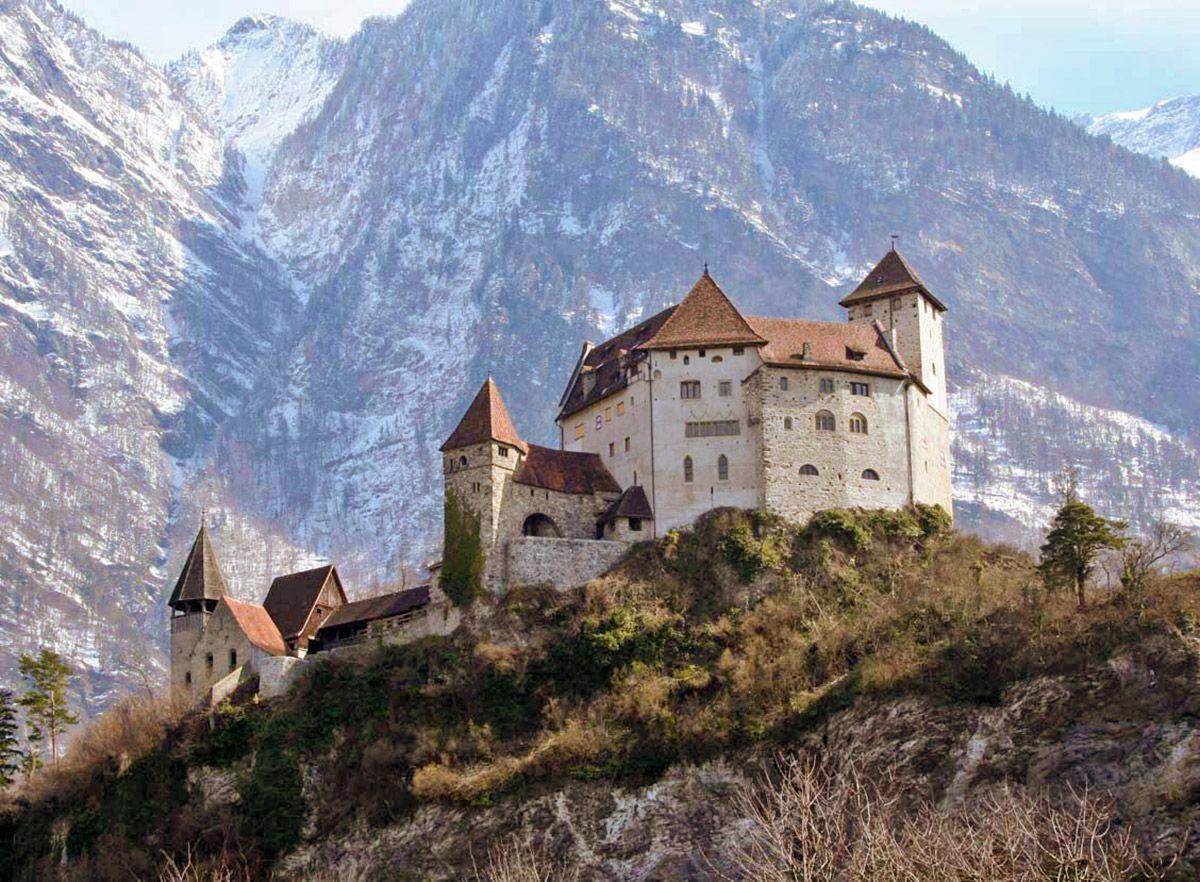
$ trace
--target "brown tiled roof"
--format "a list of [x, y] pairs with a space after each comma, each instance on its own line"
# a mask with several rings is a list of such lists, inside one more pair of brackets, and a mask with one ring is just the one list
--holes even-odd
[[463, 447], [492, 440], [505, 443], [523, 449], [525, 445], [515, 427], [494, 381], [489, 377], [482, 386], [457, 426], [441, 447], [442, 451]]
[[[747, 320], [768, 343], [759, 351], [763, 361], [774, 366], [829, 368], [900, 377], [908, 375], [906, 369], [893, 355], [879, 331], [872, 325], [853, 323], [836, 323], [753, 316]], [[802, 359], [805, 343], [811, 344], [811, 358]], [[850, 352], [863, 353], [861, 360], [850, 358]]]
[[335, 567], [330, 564], [321, 567], [277, 577], [270, 586], [264, 606], [285, 639], [291, 639], [300, 635], [303, 630], [327, 580], [332, 578], [344, 605], [345, 594]]
[[273, 655], [287, 655], [287, 648], [278, 628], [267, 611], [263, 606], [247, 603], [225, 596], [221, 600], [229, 609], [242, 632], [252, 644]]
[[318, 634], [328, 628], [359, 622], [368, 622], [392, 617], [428, 604], [430, 600], [430, 590], [427, 585], [415, 588], [364, 599], [345, 604], [331, 613], [322, 624]]
[[636, 484], [626, 489], [616, 501], [606, 509], [601, 519], [607, 522], [619, 517], [653, 519], [653, 513], [648, 499], [642, 486]]
[[216, 600], [227, 594], [227, 587], [206, 529], [202, 524], [199, 530], [170, 597], [168, 605], [174, 607], [182, 601], [199, 600]]
[[531, 444], [514, 476], [514, 483], [571, 494], [589, 494], [601, 492], [619, 493], [622, 489], [609, 472], [597, 454], [566, 451]]
[[893, 249], [887, 253], [854, 290], [839, 302], [844, 307], [886, 296], [912, 290], [920, 290], [939, 310], [946, 311], [945, 305], [929, 291], [914, 269], [898, 251]]
[[701, 277], [652, 338], [641, 345], [642, 349], [668, 349], [688, 346], [757, 345], [764, 342], [753, 330], [723, 291], [705, 270]]
[[[637, 348], [656, 335], [678, 306], [671, 306], [605, 342], [591, 349], [584, 358], [580, 372], [573, 376], [571, 389], [567, 393], [558, 419], [562, 419], [587, 407], [596, 402], [627, 387], [627, 365], [634, 363], [645, 357]], [[585, 381], [583, 377], [583, 373], [590, 373], [592, 379]]]

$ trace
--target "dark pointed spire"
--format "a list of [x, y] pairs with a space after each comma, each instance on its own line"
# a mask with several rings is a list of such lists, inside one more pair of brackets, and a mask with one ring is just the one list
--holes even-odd
[[898, 250], [894, 248], [887, 252], [884, 256], [853, 291], [839, 302], [841, 306], [846, 307], [863, 302], [914, 290], [919, 291], [938, 309], [944, 311], [947, 307], [932, 294], [913, 268]]
[[218, 600], [227, 593], [227, 587], [205, 525], [203, 521], [171, 595], [168, 605], [173, 608], [178, 608], [187, 601], [208, 600]]

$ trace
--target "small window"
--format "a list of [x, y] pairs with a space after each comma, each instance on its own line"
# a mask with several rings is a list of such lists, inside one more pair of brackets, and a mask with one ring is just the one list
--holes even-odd
[[622, 401], [617, 403], [616, 408], [616, 412], [618, 417], [624, 415], [625, 409], [625, 403]]
[[687, 484], [693, 482], [694, 476], [693, 459], [689, 456], [685, 456], [683, 463], [684, 480]]
[[460, 466], [465, 467], [468, 463], [467, 456], [461, 456], [459, 462]]
[[799, 471], [800, 475], [805, 476], [818, 476], [819, 473], [817, 468], [813, 465], [809, 464], [804, 464]]
[[863, 305], [862, 313], [864, 317], [869, 317], [872, 315], [872, 311], [873, 307], [871, 303], [868, 303]]
[[846, 356], [846, 360], [859, 362], [864, 360], [866, 353], [863, 351], [854, 349], [847, 347], [845, 351]]
[[868, 383], [858, 382], [850, 382], [850, 391], [852, 395], [865, 396], [870, 396], [870, 387]]
[[701, 348], [698, 352], [699, 357], [704, 358], [706, 355], [706, 350]]
[[612, 411], [611, 407], [606, 407], [604, 413], [604, 418], [605, 422], [609, 422], [612, 418]]
[[931, 363], [931, 369], [933, 374], [935, 375], [937, 374], [937, 370], [936, 363]]
[[690, 356], [686, 355], [683, 358], [683, 363], [686, 365], [690, 364]]
[[680, 397], [683, 399], [699, 399], [701, 396], [701, 385], [699, 381], [690, 380], [688, 381], [682, 381], [680, 385]]
[[236, 649], [229, 649], [229, 668], [231, 671], [237, 668], [237, 653]]
[[744, 347], [734, 347], [731, 353], [735, 356], [740, 356], [744, 354]]
[[783, 421], [783, 426], [785, 430], [793, 430], [793, 419], [790, 417], [785, 417]]
[[898, 297], [896, 297], [891, 299], [891, 311], [894, 313], [899, 312], [901, 308], [901, 299]]
[[629, 436], [624, 437], [624, 451], [628, 453], [631, 449], [631, 440]]
[[857, 434], [868, 434], [867, 420], [863, 414], [855, 413], [850, 416], [848, 423], [850, 432]]
[[676, 359], [677, 357], [677, 352], [673, 350], [672, 349], [669, 353], [670, 360], [671, 359]]
[[584, 423], [579, 423], [574, 426], [573, 434], [575, 439], [582, 439], [584, 436]]
[[602, 416], [598, 413], [595, 417], [594, 429], [598, 431], [602, 428]]
[[718, 481], [728, 481], [728, 458], [723, 454], [718, 457]]
[[720, 397], [730, 397], [732, 390], [732, 383], [728, 380], [719, 381], [718, 388]]
[[862, 472], [861, 476], [864, 480], [877, 481], [881, 480], [879, 475], [874, 469], [867, 469]]
[[819, 388], [820, 394], [833, 394], [835, 390], [834, 380], [829, 378], [822, 378], [819, 382]]
[[498, 446], [497, 450], [500, 456], [507, 458], [509, 453], [508, 448], [503, 446]]
[[213, 670], [214, 664], [214, 658], [212, 653], [208, 653], [206, 656], [206, 666], [209, 671]]
[[711, 358], [711, 363], [723, 363], [723, 357], [718, 355]]
[[788, 391], [789, 387], [789, 378], [785, 376], [779, 378], [779, 389], [782, 391]]
[[615, 442], [610, 442], [608, 446], [608, 453], [609, 457], [613, 457], [615, 454]]
[[835, 431], [836, 427], [836, 423], [834, 415], [826, 409], [817, 413], [815, 419], [816, 429], [819, 431]]
[[642, 529], [642, 518], [635, 518], [631, 517], [629, 520], [629, 530], [636, 532], [640, 532]]
[[190, 671], [185, 673], [184, 681], [186, 685], [190, 687], [192, 683], [192, 675]]

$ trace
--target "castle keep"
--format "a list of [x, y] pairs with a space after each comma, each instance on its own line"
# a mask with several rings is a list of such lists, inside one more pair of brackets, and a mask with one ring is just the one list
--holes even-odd
[[743, 315], [706, 270], [682, 301], [599, 345], [585, 343], [562, 395], [557, 420], [560, 450], [529, 444], [518, 433], [490, 377], [443, 446], [446, 495], [478, 519], [484, 562], [483, 583], [492, 590], [525, 582], [578, 584], [606, 570], [632, 541], [652, 538], [718, 507], [763, 508], [800, 522], [819, 510], [837, 507], [894, 508], [914, 503], [937, 504], [951, 511], [951, 462], [943, 332], [944, 304], [932, 293], [895, 248], [839, 303], [846, 311], [846, 323]]

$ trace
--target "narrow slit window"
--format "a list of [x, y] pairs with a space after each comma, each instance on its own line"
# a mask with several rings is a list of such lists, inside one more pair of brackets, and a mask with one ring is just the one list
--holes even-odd
[[718, 457], [718, 481], [727, 481], [729, 476], [728, 458], [723, 454]]
[[690, 456], [685, 456], [683, 463], [684, 480], [687, 484], [693, 482], [694, 478], [694, 470], [693, 461]]

